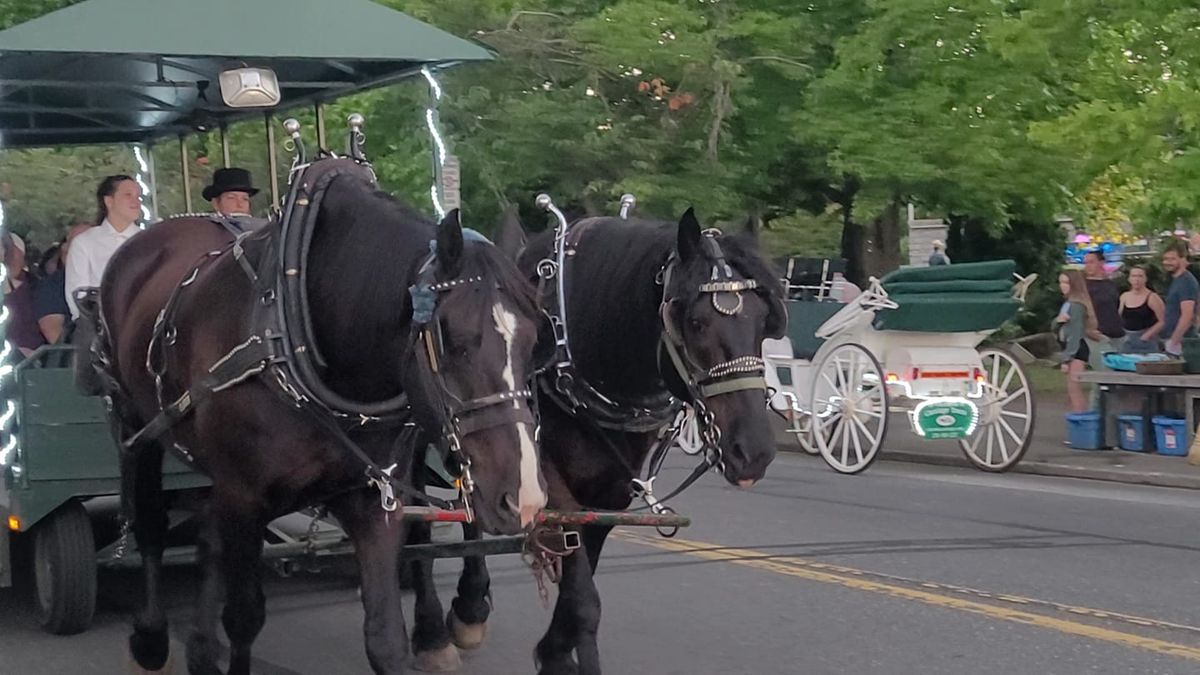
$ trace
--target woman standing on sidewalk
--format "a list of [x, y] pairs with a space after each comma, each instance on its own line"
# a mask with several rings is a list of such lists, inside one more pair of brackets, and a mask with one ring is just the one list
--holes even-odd
[[1133, 353], [1152, 353], [1162, 351], [1159, 336], [1164, 325], [1164, 314], [1165, 306], [1161, 297], [1147, 286], [1147, 277], [1145, 269], [1140, 266], [1135, 266], [1130, 269], [1128, 277], [1131, 288], [1120, 296], [1120, 313], [1123, 325], [1126, 331], [1126, 338], [1123, 351]]
[[1087, 340], [1098, 341], [1101, 337], [1098, 328], [1096, 316], [1087, 292], [1086, 280], [1079, 270], [1065, 270], [1059, 276], [1059, 286], [1065, 301], [1059, 315], [1055, 318], [1053, 326], [1064, 349], [1060, 358], [1062, 370], [1067, 379], [1067, 390], [1072, 412], [1077, 413], [1088, 412], [1088, 401], [1081, 384], [1075, 377], [1085, 370], [1090, 356]]

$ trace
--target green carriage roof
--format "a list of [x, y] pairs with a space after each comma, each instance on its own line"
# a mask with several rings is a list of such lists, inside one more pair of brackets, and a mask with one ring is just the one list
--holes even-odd
[[283, 98], [277, 109], [285, 109], [393, 82], [415, 74], [422, 65], [444, 66], [493, 58], [486, 49], [368, 0], [88, 0], [0, 32], [0, 133], [5, 147], [146, 141], [262, 114], [262, 109], [234, 109], [223, 105], [216, 76], [227, 67], [243, 65], [271, 67], [279, 77]]

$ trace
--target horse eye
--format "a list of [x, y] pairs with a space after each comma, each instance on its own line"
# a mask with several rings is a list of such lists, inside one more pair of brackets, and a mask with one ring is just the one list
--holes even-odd
[[690, 318], [688, 322], [690, 327], [695, 331], [699, 332], [702, 331], [707, 327], [707, 323], [699, 319], [695, 318]]

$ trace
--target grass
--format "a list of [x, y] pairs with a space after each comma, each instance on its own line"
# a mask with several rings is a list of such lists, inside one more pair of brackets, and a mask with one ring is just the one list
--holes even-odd
[[1026, 365], [1026, 373], [1035, 394], [1060, 397], [1066, 396], [1066, 377], [1059, 368], [1051, 367], [1035, 364]]

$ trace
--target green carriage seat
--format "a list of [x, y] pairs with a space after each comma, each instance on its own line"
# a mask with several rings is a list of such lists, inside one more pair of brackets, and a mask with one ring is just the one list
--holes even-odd
[[787, 301], [788, 319], [787, 336], [792, 344], [793, 358], [811, 361], [825, 340], [815, 336], [815, 331], [829, 319], [844, 307], [842, 303], [830, 301]]
[[873, 326], [879, 330], [926, 332], [978, 332], [995, 330], [1016, 315], [1021, 305], [1012, 295], [1016, 263], [1011, 260], [996, 261], [901, 269], [886, 276], [881, 282], [890, 299], [898, 304], [898, 308], [878, 311]]

